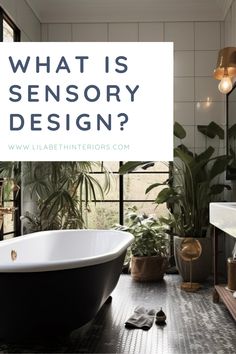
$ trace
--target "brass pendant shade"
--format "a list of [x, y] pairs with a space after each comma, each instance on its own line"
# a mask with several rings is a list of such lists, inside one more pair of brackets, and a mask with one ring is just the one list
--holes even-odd
[[227, 76], [231, 78], [236, 76], [236, 47], [225, 47], [219, 51], [216, 69], [215, 68], [214, 73], [213, 75], [215, 79], [220, 80], [225, 76]]

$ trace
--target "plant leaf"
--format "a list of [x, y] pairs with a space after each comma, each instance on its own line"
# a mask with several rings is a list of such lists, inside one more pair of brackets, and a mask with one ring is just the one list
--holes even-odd
[[129, 161], [125, 163], [125, 164], [120, 167], [119, 172], [121, 174], [123, 174], [134, 171], [136, 168], [141, 167], [145, 169], [148, 163], [149, 164], [153, 162], [151, 161]]
[[232, 125], [228, 130], [228, 137], [231, 138], [231, 137], [236, 138], [236, 123]]
[[174, 125], [174, 134], [177, 138], [182, 139], [184, 139], [186, 136], [186, 132], [182, 125], [177, 122], [175, 122]]
[[168, 178], [165, 182], [161, 183], [155, 183], [151, 185], [146, 189], [145, 194], [149, 193], [151, 190], [159, 186], [167, 185], [169, 180]]
[[224, 131], [222, 127], [221, 127], [216, 123], [212, 121], [207, 125], [198, 125], [197, 127], [198, 131], [205, 135], [206, 136], [210, 138], [215, 138], [215, 136], [218, 136], [222, 141], [224, 138]]
[[212, 146], [209, 146], [205, 151], [201, 153], [197, 156], [196, 157], [196, 161], [198, 161], [199, 162], [204, 160], [205, 161], [209, 160], [212, 156], [215, 150]]
[[169, 187], [170, 188], [165, 188], [160, 191], [155, 201], [157, 204], [161, 204], [166, 202], [170, 202], [174, 199], [175, 199], [178, 194], [177, 194], [173, 188]]
[[216, 195], [221, 193], [225, 190], [223, 189], [231, 190], [231, 186], [230, 185], [220, 184], [215, 184], [211, 186], [210, 189], [210, 194]]
[[178, 147], [174, 149], [174, 156], [180, 158], [182, 162], [183, 162], [187, 165], [188, 165], [194, 161], [194, 159], [192, 155], [191, 155], [187, 152], [182, 149], [183, 148]]
[[231, 158], [227, 156], [223, 155], [224, 156], [218, 156], [213, 165], [210, 171], [210, 178], [212, 179], [218, 175], [224, 172], [225, 171], [229, 161], [230, 161]]

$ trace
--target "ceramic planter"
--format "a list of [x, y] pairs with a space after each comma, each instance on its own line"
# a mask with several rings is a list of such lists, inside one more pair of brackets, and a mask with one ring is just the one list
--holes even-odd
[[166, 257], [156, 256], [138, 257], [132, 256], [131, 261], [131, 275], [134, 280], [139, 281], [158, 281], [162, 280], [165, 272], [167, 268], [168, 262]]
[[[192, 282], [204, 282], [208, 278], [212, 271], [212, 239], [205, 237], [207, 238], [196, 238], [200, 243], [202, 247], [202, 253], [200, 257], [192, 263]], [[185, 282], [190, 282], [190, 266], [189, 262], [183, 260], [179, 253], [180, 248], [183, 237], [174, 236], [174, 254], [175, 258], [176, 266], [180, 274]]]

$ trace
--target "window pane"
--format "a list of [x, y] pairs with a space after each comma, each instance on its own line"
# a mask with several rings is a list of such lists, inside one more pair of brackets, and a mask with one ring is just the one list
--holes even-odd
[[98, 202], [95, 206], [92, 202], [90, 206], [90, 211], [84, 216], [86, 223], [87, 228], [98, 229], [109, 229], [113, 227], [113, 225], [119, 223], [119, 202]]
[[157, 217], [164, 216], [168, 216], [168, 211], [166, 207], [166, 204], [160, 205], [158, 207], [152, 202], [125, 202], [124, 205], [124, 211], [125, 215], [128, 211], [128, 208], [131, 207], [136, 206], [139, 214], [144, 213], [145, 213], [148, 215], [152, 215]]
[[[119, 200], [119, 175], [110, 175], [110, 188], [109, 192], [105, 193], [104, 194], [104, 199], [107, 200]], [[106, 180], [104, 174], [93, 174], [92, 176], [99, 182], [102, 187], [104, 187], [106, 183]], [[101, 199], [101, 197], [98, 193], [97, 195], [97, 199]], [[96, 187], [95, 189], [97, 190]], [[103, 189], [104, 191], [104, 188]]]
[[[12, 213], [8, 214], [4, 214], [4, 216], [3, 221], [4, 219], [3, 228], [3, 233], [5, 233], [12, 232], [14, 229], [14, 219]], [[9, 208], [13, 206], [13, 202], [4, 202], [4, 207], [5, 207]], [[7, 238], [12, 237], [14, 236], [10, 236]]]
[[3, 41], [6, 42], [13, 42], [14, 40], [14, 31], [12, 27], [4, 20], [3, 21]]
[[124, 199], [127, 200], [154, 200], [156, 197], [159, 191], [165, 187], [161, 186], [154, 189], [147, 194], [145, 194], [145, 190], [152, 184], [157, 183], [162, 183], [170, 176], [167, 174], [150, 174], [146, 173], [140, 174], [130, 173], [132, 174], [125, 175], [124, 178]]
[[10, 234], [4, 235], [3, 238], [5, 240], [13, 238], [15, 236], [14, 233], [12, 233]]
[[136, 169], [135, 168], [135, 173], [136, 171], [139, 172], [169, 172], [169, 163], [164, 161], [163, 162], [157, 161], [158, 162], [154, 162], [154, 166], [149, 167], [145, 170], [141, 167], [140, 167]]
[[[108, 169], [110, 171], [114, 172], [118, 172], [119, 170], [119, 162], [117, 161], [104, 161], [103, 163], [104, 167]], [[93, 166], [93, 172], [101, 172], [101, 167], [97, 166]]]
[[[3, 200], [7, 202], [7, 201], [12, 200], [13, 200], [13, 185], [14, 187], [13, 182], [12, 180], [5, 180], [4, 185], [3, 192], [4, 190], [3, 196]], [[6, 207], [6, 202], [5, 205]], [[10, 206], [12, 206], [11, 204]], [[7, 206], [8, 208], [8, 205]]]

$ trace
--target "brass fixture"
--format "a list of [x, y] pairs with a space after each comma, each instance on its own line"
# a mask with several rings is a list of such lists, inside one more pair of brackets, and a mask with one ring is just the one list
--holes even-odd
[[215, 79], [220, 80], [221, 80], [218, 86], [220, 92], [226, 94], [231, 91], [231, 90], [233, 86], [232, 79], [236, 77], [236, 47], [225, 47], [219, 51], [217, 63], [216, 68], [213, 75]]
[[15, 250], [11, 250], [11, 257], [12, 261], [15, 261], [17, 258], [17, 252]]
[[184, 238], [182, 242], [181, 243], [179, 252], [182, 259], [190, 264], [190, 281], [188, 282], [183, 282], [181, 285], [181, 289], [186, 291], [189, 292], [194, 292], [200, 289], [201, 285], [198, 283], [193, 283], [192, 280], [192, 262], [196, 260], [201, 256], [202, 252], [202, 247], [200, 243], [197, 239], [191, 238]]

